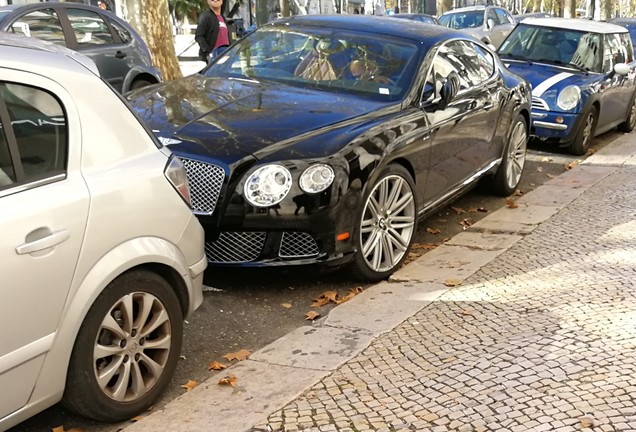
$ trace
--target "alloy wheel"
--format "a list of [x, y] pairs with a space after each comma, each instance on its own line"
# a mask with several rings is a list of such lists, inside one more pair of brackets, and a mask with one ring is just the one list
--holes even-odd
[[171, 326], [168, 312], [160, 300], [152, 294], [141, 292], [135, 292], [124, 296], [118, 300], [102, 320], [93, 351], [94, 371], [98, 386], [107, 397], [119, 402], [128, 402], [137, 400], [144, 396], [160, 378], [168, 361], [172, 342]]
[[376, 272], [385, 272], [391, 270], [401, 261], [409, 247], [414, 232], [416, 216], [415, 200], [410, 184], [402, 177], [398, 175], [390, 175], [381, 179], [367, 198], [361, 220], [360, 237], [362, 248], [361, 252], [368, 267]]
[[592, 111], [587, 115], [583, 133], [583, 147], [587, 149], [589, 145], [592, 138], [593, 129], [595, 117]]
[[629, 122], [630, 129], [632, 129], [636, 128], [636, 98], [634, 98], [630, 111]]
[[510, 141], [507, 154], [506, 175], [506, 181], [509, 188], [514, 189], [519, 184], [525, 163], [527, 147], [527, 135], [525, 123], [519, 120], [515, 126], [510, 137]]

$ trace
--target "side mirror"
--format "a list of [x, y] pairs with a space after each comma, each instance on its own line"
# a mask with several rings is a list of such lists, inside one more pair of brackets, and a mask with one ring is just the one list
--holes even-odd
[[619, 63], [614, 66], [614, 72], [618, 75], [624, 76], [630, 73], [630, 66], [624, 63]]
[[439, 109], [446, 109], [450, 103], [455, 97], [459, 91], [460, 83], [459, 77], [457, 73], [453, 71], [448, 76], [443, 83], [440, 92], [440, 100], [438, 105]]
[[486, 20], [486, 26], [487, 30], [491, 30], [495, 25], [494, 19], [490, 18]]

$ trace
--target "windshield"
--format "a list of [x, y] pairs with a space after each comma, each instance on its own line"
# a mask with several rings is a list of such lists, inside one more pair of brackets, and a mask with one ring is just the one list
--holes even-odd
[[484, 10], [476, 10], [474, 11], [469, 11], [446, 14], [442, 15], [439, 19], [440, 24], [453, 29], [472, 28], [476, 28], [481, 27], [484, 23]]
[[600, 72], [602, 61], [601, 38], [599, 34], [557, 28], [534, 26], [521, 23], [513, 31], [497, 51], [501, 58], [516, 58], [530, 61], [559, 64], [586, 71]]
[[262, 28], [241, 40], [229, 50], [222, 54], [218, 60], [202, 72], [207, 77], [227, 77], [231, 79], [268, 80], [301, 87], [309, 87], [328, 91], [353, 93], [381, 100], [398, 100], [410, 86], [416, 63], [418, 48], [413, 42], [383, 36], [381, 40], [375, 35], [364, 33], [343, 33], [333, 34], [323, 29], [300, 29], [273, 26]]

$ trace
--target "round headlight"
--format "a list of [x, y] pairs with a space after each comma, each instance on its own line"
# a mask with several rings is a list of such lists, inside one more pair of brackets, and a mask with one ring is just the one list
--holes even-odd
[[305, 192], [310, 193], [317, 193], [322, 191], [329, 187], [333, 181], [335, 176], [333, 170], [329, 165], [323, 164], [315, 164], [306, 169], [302, 174], [299, 181], [301, 189]]
[[559, 94], [557, 100], [557, 106], [562, 109], [567, 111], [572, 109], [576, 107], [580, 101], [581, 92], [578, 86], [566, 86]]
[[257, 207], [267, 207], [277, 204], [283, 200], [288, 193], [292, 185], [292, 179], [289, 170], [281, 165], [273, 164], [261, 167], [254, 171], [247, 179], [244, 186], [244, 198], [251, 204]]

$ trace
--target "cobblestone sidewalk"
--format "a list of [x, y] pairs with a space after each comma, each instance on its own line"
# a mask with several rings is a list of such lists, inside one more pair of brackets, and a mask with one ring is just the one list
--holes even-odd
[[373, 341], [368, 348], [251, 430], [255, 431], [357, 431], [636, 431], [636, 188], [636, 167], [624, 167], [600, 182], [479, 271], [391, 331]]

